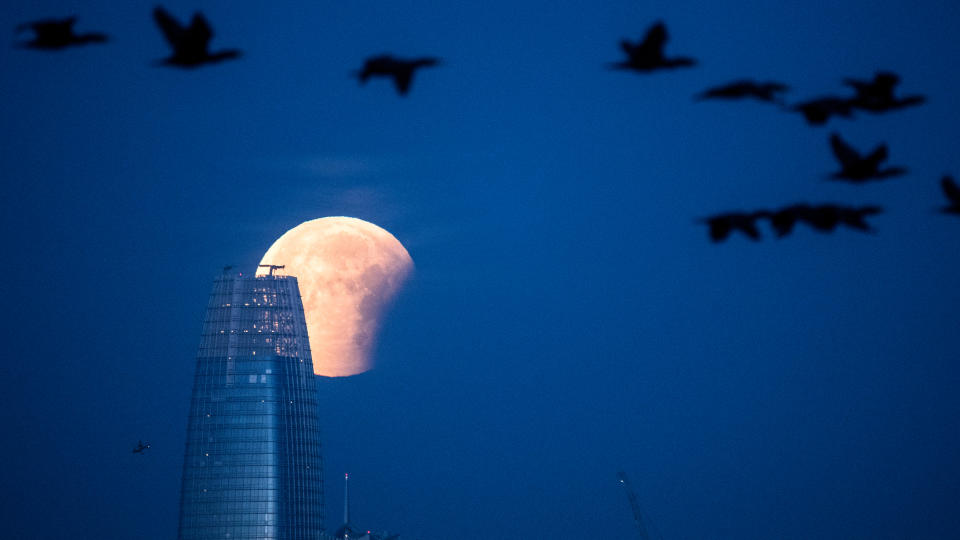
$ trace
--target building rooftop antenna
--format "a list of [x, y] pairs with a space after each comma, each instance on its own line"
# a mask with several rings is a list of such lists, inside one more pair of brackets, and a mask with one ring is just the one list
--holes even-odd
[[348, 540], [352, 538], [359, 538], [362, 536], [355, 531], [350, 523], [349, 508], [349, 475], [347, 472], [344, 477], [345, 481], [344, 504], [344, 523], [335, 533], [334, 537], [338, 539]]
[[285, 268], [285, 265], [260, 264], [259, 263], [258, 268], [269, 268], [269, 276], [274, 276], [274, 270], [281, 270]]
[[350, 522], [349, 515], [349, 473], [345, 473], [344, 511], [344, 516], [343, 521], [346, 526]]
[[633, 513], [637, 528], [638, 536], [639, 540], [650, 540], [651, 538], [648, 532], [647, 526], [645, 525], [639, 501], [635, 493], [625, 472], [619, 471], [617, 475], [619, 482], [624, 488]]

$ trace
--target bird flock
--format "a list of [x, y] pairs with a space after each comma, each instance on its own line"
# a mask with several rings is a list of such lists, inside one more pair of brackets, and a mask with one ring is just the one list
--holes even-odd
[[[826, 124], [832, 117], [853, 118], [856, 111], [881, 114], [925, 103], [926, 99], [923, 95], [897, 96], [896, 89], [901, 80], [895, 73], [877, 72], [872, 80], [846, 79], [842, 83], [853, 90], [853, 94], [845, 96], [826, 95], [789, 106], [780, 95], [790, 90], [786, 84], [776, 81], [758, 81], [743, 79], [707, 89], [693, 97], [697, 101], [716, 99], [735, 100], [751, 99], [776, 105], [787, 111], [801, 114], [809, 125], [818, 126]], [[818, 204], [796, 203], [779, 209], [725, 212], [697, 220], [708, 226], [710, 240], [722, 243], [736, 230], [752, 240], [760, 240], [759, 219], [768, 220], [777, 238], [789, 235], [799, 221], [820, 232], [830, 232], [841, 226], [867, 232], [873, 231], [865, 218], [883, 212], [879, 206], [858, 207], [831, 203]], [[848, 143], [837, 133], [831, 133], [829, 141], [832, 152], [841, 169], [831, 175], [830, 180], [861, 184], [878, 181], [907, 174], [907, 169], [899, 166], [883, 166], [890, 154], [886, 144], [882, 143], [864, 155]], [[670, 57], [664, 54], [664, 47], [669, 37], [663, 22], [656, 22], [648, 29], [644, 38], [636, 44], [624, 39], [620, 44], [628, 59], [609, 65], [614, 69], [630, 70], [642, 73], [695, 66], [697, 60], [687, 57]], [[951, 203], [942, 210], [947, 213], [960, 214], [960, 189], [950, 176], [941, 179], [942, 190]]]
[[[212, 27], [204, 15], [199, 11], [194, 14], [189, 25], [184, 25], [160, 5], [153, 9], [153, 20], [172, 49], [171, 56], [158, 61], [156, 65], [184, 68], [192, 68], [238, 58], [243, 54], [237, 48], [210, 52], [210, 42], [214, 35]], [[32, 29], [34, 36], [32, 40], [20, 41], [16, 45], [21, 48], [54, 51], [73, 46], [108, 42], [108, 35], [101, 33], [76, 33], [73, 28], [77, 20], [75, 16], [59, 19], [51, 18], [20, 24], [15, 28], [18, 34]], [[415, 72], [419, 69], [439, 65], [440, 59], [432, 57], [406, 59], [383, 54], [366, 59], [361, 69], [353, 72], [360, 84], [365, 84], [370, 77], [383, 77], [392, 78], [399, 95], [406, 95], [409, 91]]]
[[[774, 105], [787, 112], [798, 113], [812, 126], [826, 125], [833, 117], [852, 119], [857, 112], [883, 114], [926, 103], [923, 95], [898, 96], [899, 75], [889, 72], [877, 72], [871, 80], [847, 78], [841, 82], [853, 92], [845, 96], [827, 95], [788, 105], [781, 96], [790, 89], [782, 82], [744, 79], [709, 88], [695, 95], [694, 101], [751, 99]], [[883, 212], [879, 206], [860, 207], [829, 203], [818, 204], [796, 203], [777, 209], [726, 212], [696, 220], [707, 225], [710, 239], [715, 242], [723, 242], [736, 230], [752, 240], [760, 240], [759, 220], [766, 220], [778, 238], [789, 235], [799, 221], [817, 231], [831, 232], [840, 225], [865, 232], [873, 231], [865, 218]], [[172, 49], [170, 56], [158, 61], [157, 65], [189, 69], [239, 58], [242, 53], [236, 49], [211, 51], [212, 27], [202, 13], [196, 12], [188, 25], [184, 25], [162, 7], [158, 6], [153, 9], [153, 20]], [[625, 39], [619, 42], [626, 59], [608, 64], [609, 69], [630, 71], [642, 74], [697, 66], [696, 59], [685, 56], [667, 56], [664, 50], [669, 37], [665, 23], [657, 21], [650, 26], [642, 39], [635, 42]], [[898, 166], [884, 166], [890, 152], [883, 142], [864, 155], [835, 132], [829, 138], [830, 148], [841, 169], [830, 176], [830, 180], [864, 184], [904, 175], [908, 169]], [[16, 43], [18, 47], [51, 51], [77, 46], [108, 42], [108, 35], [101, 33], [76, 33], [73, 28], [78, 18], [72, 17], [57, 19], [45, 19], [21, 24], [16, 27], [17, 34], [32, 30], [34, 39]], [[398, 94], [404, 96], [409, 93], [414, 75], [420, 69], [439, 65], [442, 61], [437, 57], [403, 58], [383, 54], [367, 58], [361, 68], [351, 74], [362, 84], [375, 77], [391, 78]], [[960, 188], [951, 176], [941, 178], [941, 188], [949, 203], [940, 211], [960, 216]]]

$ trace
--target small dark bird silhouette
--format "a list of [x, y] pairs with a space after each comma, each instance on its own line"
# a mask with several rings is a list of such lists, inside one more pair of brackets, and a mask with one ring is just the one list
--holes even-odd
[[842, 224], [852, 228], [867, 232], [872, 230], [865, 220], [866, 216], [882, 213], [882, 208], [874, 206], [862, 207], [858, 208], [832, 204], [825, 204], [812, 207], [800, 218], [817, 230], [828, 232], [833, 231], [838, 225]]
[[783, 237], [791, 233], [796, 223], [811, 212], [811, 206], [805, 203], [801, 203], [786, 207], [770, 213], [769, 218], [771, 225], [774, 230], [777, 237]]
[[880, 144], [868, 155], [862, 156], [842, 139], [838, 134], [833, 133], [830, 138], [830, 142], [833, 153], [841, 165], [841, 170], [832, 175], [833, 179], [860, 183], [875, 180], [880, 180], [901, 175], [907, 172], [905, 168], [899, 167], [891, 167], [880, 170], [880, 164], [888, 158], [888, 150], [886, 144]]
[[76, 46], [94, 43], [102, 43], [108, 41], [108, 35], [101, 33], [95, 33], [75, 34], [73, 28], [78, 17], [73, 16], [62, 19], [47, 19], [19, 24], [15, 30], [19, 33], [31, 29], [34, 33], [34, 40], [18, 43], [21, 47], [45, 50], [59, 50], [71, 46]]
[[143, 454], [145, 450], [150, 448], [150, 444], [148, 443], [143, 443], [142, 441], [138, 441], [138, 443], [136, 447], [132, 450], [132, 454], [133, 453]]
[[855, 89], [856, 95], [851, 101], [853, 107], [876, 113], [881, 113], [924, 103], [927, 99], [921, 95], [917, 95], [899, 98], [894, 95], [895, 88], [900, 82], [899, 76], [891, 72], [877, 72], [872, 81], [865, 81], [854, 79], [845, 79], [843, 83]]
[[768, 216], [768, 212], [761, 211], [752, 213], [742, 212], [732, 212], [711, 216], [698, 221], [708, 224], [710, 237], [713, 242], [721, 242], [727, 239], [734, 230], [738, 230], [753, 240], [756, 241], [760, 239], [760, 233], [756, 223], [757, 219]]
[[791, 233], [796, 222], [804, 222], [816, 230], [823, 232], [832, 232], [838, 225], [842, 225], [866, 232], [873, 230], [865, 220], [866, 216], [882, 213], [882, 208], [874, 206], [852, 207], [833, 204], [823, 204], [814, 206], [804, 203], [800, 203], [769, 213], [770, 222], [777, 236], [781, 238]]
[[951, 176], [943, 176], [941, 180], [941, 187], [949, 202], [948, 206], [942, 208], [942, 212], [947, 213], [960, 215], [960, 188]]
[[425, 57], [407, 60], [394, 57], [387, 54], [366, 58], [362, 70], [353, 73], [363, 85], [371, 77], [392, 77], [398, 94], [403, 96], [408, 93], [415, 71], [420, 68], [436, 66], [440, 63], [440, 59], [432, 57]]
[[694, 97], [697, 100], [714, 99], [734, 99], [753, 98], [762, 101], [776, 103], [781, 101], [777, 94], [787, 91], [790, 88], [784, 84], [777, 82], [758, 82], [750, 80], [738, 80], [725, 85], [710, 88]]
[[874, 231], [865, 220], [867, 216], [879, 214], [883, 212], [882, 207], [876, 206], [853, 207], [843, 206], [838, 206], [836, 211], [839, 216], [839, 222], [845, 226], [865, 232]]
[[838, 116], [846, 118], [852, 117], [853, 105], [851, 99], [841, 98], [833, 96], [826, 96], [793, 105], [790, 110], [802, 113], [809, 125], [823, 125], [833, 116]]
[[663, 48], [669, 37], [665, 25], [658, 21], [649, 28], [643, 40], [633, 43], [625, 39], [620, 42], [620, 47], [628, 57], [625, 61], [610, 64], [611, 69], [621, 69], [642, 72], [648, 72], [661, 69], [669, 69], [692, 66], [696, 64], [696, 59], [685, 57], [665, 58]]
[[199, 12], [195, 13], [189, 26], [185, 27], [161, 7], [157, 5], [153, 12], [154, 19], [173, 51], [171, 56], [161, 61], [159, 64], [184, 68], [193, 68], [204, 64], [215, 63], [239, 57], [241, 52], [235, 49], [226, 50], [210, 53], [208, 49], [210, 41], [214, 35], [208, 20]]

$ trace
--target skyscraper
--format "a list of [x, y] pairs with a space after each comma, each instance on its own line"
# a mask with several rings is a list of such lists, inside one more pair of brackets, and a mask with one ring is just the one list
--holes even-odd
[[316, 388], [303, 309], [296, 277], [275, 274], [280, 267], [270, 267], [269, 276], [243, 277], [227, 268], [214, 282], [201, 335], [187, 429], [187, 439], [182, 480], [178, 539], [183, 540], [244, 539], [313, 540], [320, 537], [323, 526], [323, 484]]

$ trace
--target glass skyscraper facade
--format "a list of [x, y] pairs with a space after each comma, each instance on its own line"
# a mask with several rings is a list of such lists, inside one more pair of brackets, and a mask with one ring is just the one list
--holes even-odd
[[244, 277], [228, 270], [215, 280], [208, 304], [198, 354], [187, 429], [187, 439], [182, 480], [178, 538], [182, 540], [247, 539], [312, 540], [323, 537], [323, 482], [316, 388], [303, 309], [296, 277], [277, 275]]

